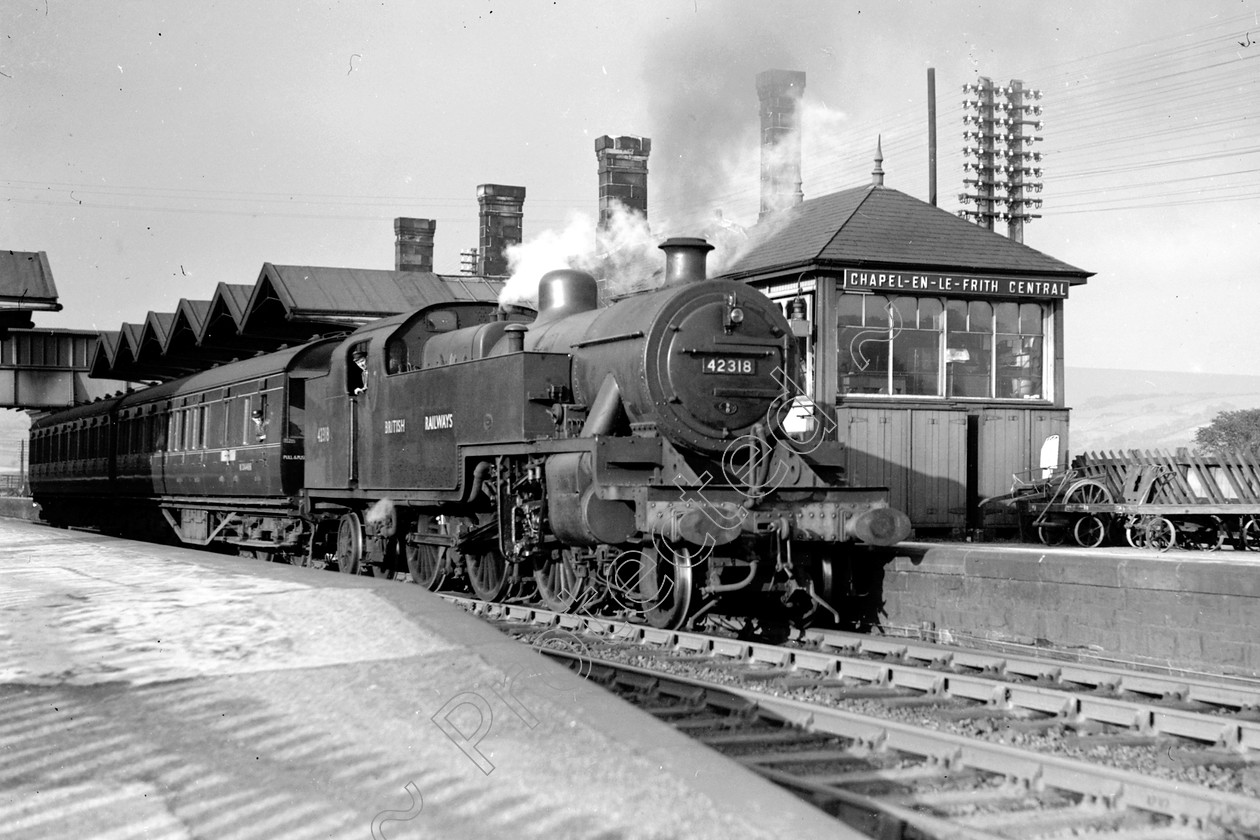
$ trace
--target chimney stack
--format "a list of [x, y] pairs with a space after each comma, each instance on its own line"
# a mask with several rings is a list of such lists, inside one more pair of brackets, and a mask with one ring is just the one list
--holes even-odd
[[801, 184], [801, 139], [799, 106], [805, 86], [805, 72], [772, 69], [757, 74], [756, 85], [760, 103], [761, 131], [761, 196], [759, 221], [769, 215], [801, 203], [803, 199]]
[[394, 219], [394, 228], [396, 236], [396, 270], [401, 271], [433, 272], [433, 261], [436, 221], [429, 219], [399, 217]]
[[647, 214], [647, 162], [651, 148], [651, 139], [632, 136], [612, 137], [605, 135], [596, 139], [595, 148], [598, 164], [599, 188], [599, 229], [604, 230], [613, 213], [614, 204], [619, 202], [628, 210], [640, 213], [646, 220]]
[[507, 276], [509, 271], [505, 250], [510, 246], [520, 244], [523, 238], [523, 205], [526, 194], [526, 187], [491, 184], [484, 184], [477, 187], [477, 196], [479, 204], [479, 246], [477, 250], [477, 273], [484, 276]]
[[707, 253], [715, 249], [704, 238], [675, 237], [667, 240], [658, 246], [666, 255], [664, 285], [671, 285], [704, 281], [707, 277]]

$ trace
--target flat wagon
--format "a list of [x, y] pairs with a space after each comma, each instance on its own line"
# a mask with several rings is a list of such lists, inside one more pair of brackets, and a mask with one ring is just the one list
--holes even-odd
[[1179, 448], [1174, 454], [1144, 451], [1085, 453], [1066, 466], [1035, 477], [1016, 477], [1011, 494], [987, 500], [986, 504], [1003, 502], [1017, 507], [1024, 531], [1034, 531], [1047, 546], [1071, 542], [1088, 548], [1112, 543], [1163, 550], [1174, 548], [1217, 550], [1227, 543], [1240, 550], [1260, 550], [1260, 463], [1254, 455], [1239, 453], [1208, 457]]

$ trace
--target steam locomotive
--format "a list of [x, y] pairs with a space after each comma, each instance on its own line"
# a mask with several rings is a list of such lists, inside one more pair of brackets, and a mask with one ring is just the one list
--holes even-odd
[[481, 599], [535, 601], [561, 611], [602, 609], [638, 614], [656, 627], [678, 628], [708, 613], [799, 624], [840, 621], [859, 546], [893, 545], [910, 534], [908, 517], [888, 506], [886, 489], [843, 485], [842, 446], [826, 430], [827, 414], [803, 398], [795, 384], [799, 339], [784, 312], [758, 292], [737, 282], [705, 279], [708, 242], [696, 239], [667, 240], [664, 285], [599, 307], [597, 285], [589, 274], [569, 269], [549, 272], [539, 284], [537, 312], [508, 315], [492, 301], [448, 301], [372, 323], [345, 337], [323, 339], [39, 418], [31, 430], [31, 486], [51, 524], [90, 526], [357, 574], [401, 575], [431, 589], [469, 589]]

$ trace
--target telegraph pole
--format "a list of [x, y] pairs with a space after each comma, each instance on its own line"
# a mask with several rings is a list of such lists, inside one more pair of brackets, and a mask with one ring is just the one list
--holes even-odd
[[937, 147], [936, 124], [936, 101], [935, 72], [934, 68], [927, 68], [927, 79], [929, 154], [929, 202], [933, 207], [937, 206]]
[[[964, 95], [973, 94], [975, 99], [964, 98], [964, 108], [977, 112], [963, 116], [964, 124], [974, 124], [975, 128], [964, 131], [963, 138], [975, 144], [964, 146], [964, 154], [977, 160], [963, 162], [964, 171], [976, 171], [976, 177], [963, 179], [975, 191], [960, 193], [959, 200], [964, 204], [975, 202], [976, 210], [962, 209], [958, 214], [992, 231], [997, 219], [1006, 220], [1008, 237], [1022, 243], [1024, 223], [1041, 215], [1028, 213], [1029, 208], [1041, 208], [1042, 200], [1026, 198], [1029, 191], [1041, 192], [1042, 182], [1029, 180], [1029, 176], [1040, 179], [1042, 172], [1040, 165], [1041, 153], [1030, 151], [1031, 144], [1044, 138], [1029, 131], [1042, 129], [1040, 118], [1042, 106], [1026, 104], [1028, 97], [1038, 101], [1042, 95], [1041, 91], [1025, 90], [1022, 80], [1012, 80], [1008, 87], [996, 87], [988, 77], [981, 77], [976, 84], [963, 86]], [[999, 186], [1005, 192], [1004, 198], [998, 195]]]

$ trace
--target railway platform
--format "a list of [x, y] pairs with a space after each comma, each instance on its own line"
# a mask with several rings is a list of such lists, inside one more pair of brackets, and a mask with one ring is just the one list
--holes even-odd
[[1090, 548], [1003, 543], [906, 542], [886, 551], [868, 573], [870, 617], [891, 632], [923, 632], [947, 641], [996, 643], [1053, 649], [1139, 665], [1260, 678], [1260, 573], [1260, 552], [1228, 550], [1215, 551], [1158, 550], [1124, 547]]
[[831, 818], [590, 684], [534, 650], [507, 637], [419, 587], [56, 529], [14, 519], [0, 519], [0, 838], [266, 838], [655, 838], [861, 837]]

